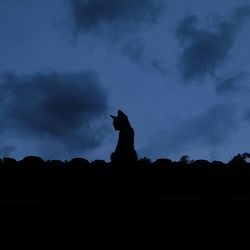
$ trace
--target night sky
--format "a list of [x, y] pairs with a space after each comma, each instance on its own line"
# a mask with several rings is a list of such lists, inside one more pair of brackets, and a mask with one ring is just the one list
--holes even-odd
[[145, 156], [153, 160], [162, 157], [178, 160], [182, 155], [189, 155], [191, 159], [200, 159], [228, 161], [238, 153], [250, 152], [250, 32], [250, 0], [77, 0], [0, 0], [0, 155], [20, 159], [28, 155], [37, 155], [47, 159], [60, 159], [65, 160], [75, 157], [83, 157], [90, 160], [99, 159], [109, 160], [110, 154], [115, 150], [118, 134], [114, 129], [109, 114], [116, 114], [118, 109], [123, 110], [128, 116], [135, 131], [135, 146], [140, 159]]

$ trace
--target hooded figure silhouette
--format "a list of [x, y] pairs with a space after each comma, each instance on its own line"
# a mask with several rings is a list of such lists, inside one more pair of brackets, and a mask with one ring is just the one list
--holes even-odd
[[115, 130], [119, 131], [119, 137], [115, 152], [114, 151], [111, 155], [111, 162], [117, 164], [124, 164], [133, 163], [137, 161], [137, 154], [134, 148], [134, 131], [130, 124], [130, 123], [126, 114], [125, 114], [120, 110], [118, 110], [118, 116], [109, 115], [112, 117]]

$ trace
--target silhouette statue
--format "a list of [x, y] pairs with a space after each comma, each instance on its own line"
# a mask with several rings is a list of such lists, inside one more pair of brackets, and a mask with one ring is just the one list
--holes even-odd
[[115, 152], [114, 151], [111, 155], [111, 162], [113, 163], [122, 165], [123, 164], [133, 163], [137, 161], [137, 154], [134, 148], [134, 131], [130, 124], [130, 123], [126, 114], [125, 114], [120, 110], [118, 110], [118, 116], [109, 115], [112, 117], [113, 121], [113, 125], [115, 130], [119, 131], [119, 137]]

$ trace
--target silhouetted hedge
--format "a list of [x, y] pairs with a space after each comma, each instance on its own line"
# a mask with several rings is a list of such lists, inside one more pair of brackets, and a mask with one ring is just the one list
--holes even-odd
[[185, 159], [178, 161], [173, 161], [169, 159], [159, 159], [153, 162], [145, 158], [130, 166], [124, 165], [117, 165], [101, 160], [96, 160], [91, 162], [82, 158], [75, 158], [68, 161], [52, 160], [45, 161], [39, 157], [30, 156], [18, 161], [11, 158], [4, 158], [0, 160], [0, 199], [40, 199], [98, 199], [136, 199], [140, 198], [147, 199], [161, 199], [177, 197], [184, 197], [188, 198], [192, 197], [217, 199], [221, 198], [246, 197], [250, 195], [250, 164], [240, 157], [235, 158], [226, 164], [219, 161], [214, 161], [210, 162], [205, 160], [186, 161]]

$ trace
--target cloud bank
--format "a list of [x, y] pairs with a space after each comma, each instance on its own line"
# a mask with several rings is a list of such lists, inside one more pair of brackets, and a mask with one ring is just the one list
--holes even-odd
[[217, 67], [221, 66], [226, 61], [235, 42], [236, 36], [245, 22], [250, 18], [250, 5], [237, 8], [227, 20], [219, 21], [214, 20], [215, 23], [211, 29], [198, 27], [198, 18], [193, 15], [186, 18], [181, 21], [176, 31], [176, 36], [182, 47], [182, 51], [179, 60], [178, 68], [184, 80], [193, 80], [202, 79], [208, 75], [213, 76]]
[[[233, 105], [227, 104], [217, 104], [205, 112], [199, 115], [194, 116], [178, 122], [174, 127], [169, 128], [169, 130], [161, 131], [157, 136], [156, 134], [151, 142], [147, 147], [153, 149], [157, 154], [157, 151], [164, 149], [164, 156], [169, 155], [182, 153], [183, 154], [189, 154], [189, 151], [196, 148], [203, 149], [207, 149], [213, 151], [217, 148], [225, 146], [227, 142], [228, 144], [237, 128], [238, 124], [237, 117], [237, 113]], [[145, 149], [146, 152], [151, 150]]]
[[79, 34], [84, 35], [90, 35], [91, 38], [98, 39], [98, 41], [102, 43], [107, 41], [112, 42], [111, 47], [117, 49], [134, 63], [146, 66], [150, 66], [151, 68], [165, 73], [165, 71], [158, 62], [155, 63], [156, 60], [151, 59], [146, 56], [147, 47], [145, 41], [146, 39], [142, 32], [152, 27], [166, 8], [166, 1], [160, 0], [98, 0], [67, 0], [70, 4], [70, 17], [73, 34], [77, 37]]
[[219, 94], [233, 93], [238, 92], [245, 89], [245, 86], [241, 83], [246, 80], [247, 80], [248, 77], [246, 73], [242, 72], [238, 72], [238, 73], [233, 74], [221, 79], [217, 79], [216, 82], [217, 82], [216, 91]]
[[162, 4], [158, 1], [150, 0], [107, 0], [103, 1], [97, 0], [69, 0], [72, 8], [72, 13], [74, 24], [74, 28], [77, 33], [93, 32], [99, 31], [100, 29], [109, 27], [110, 28], [117, 32], [121, 31], [132, 30], [138, 25], [142, 23], [154, 23], [160, 13]]
[[[95, 122], [106, 112], [107, 106], [107, 98], [106, 93], [95, 74], [90, 72], [84, 73], [56, 73], [25, 75], [20, 76], [11, 72], [1, 74], [0, 83], [0, 112], [1, 118], [0, 127], [0, 131], [2, 138], [12, 135], [12, 140], [23, 138], [23, 144], [30, 138], [36, 138], [37, 143], [44, 142], [43, 152], [37, 152], [44, 155], [48, 154], [52, 155], [56, 148], [52, 149], [48, 146], [55, 142], [59, 145], [63, 145], [66, 152], [84, 152], [95, 148], [101, 143], [105, 135], [102, 130], [102, 126], [98, 127]], [[14, 149], [15, 145], [3, 145], [2, 147], [6, 152]]]

